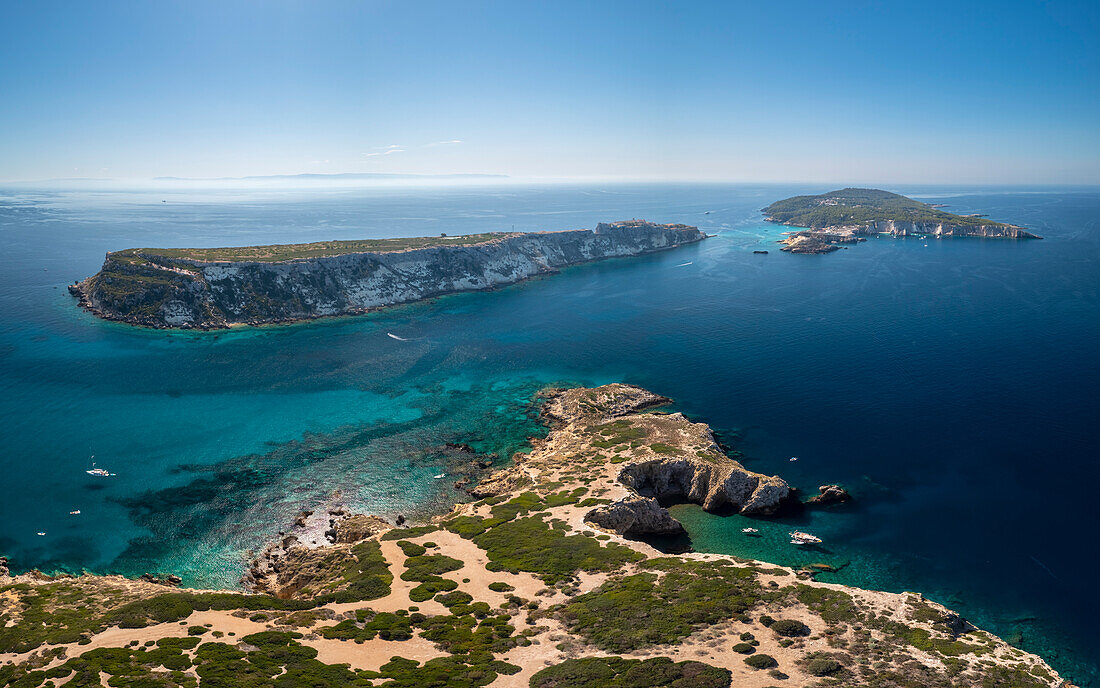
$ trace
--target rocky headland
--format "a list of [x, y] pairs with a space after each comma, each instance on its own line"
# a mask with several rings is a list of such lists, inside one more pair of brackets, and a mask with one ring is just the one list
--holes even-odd
[[570, 265], [609, 258], [640, 255], [700, 241], [707, 236], [695, 227], [634, 220], [600, 224], [593, 230], [529, 233], [498, 233], [450, 237], [346, 241], [215, 249], [129, 249], [108, 254], [99, 273], [68, 287], [85, 309], [105, 319], [154, 328], [210, 329], [300, 321], [327, 316], [351, 315], [455, 292], [487, 289], [550, 273]]
[[828, 253], [877, 235], [899, 237], [915, 236], [938, 238], [962, 237], [1018, 239], [1039, 239], [1043, 238], [1015, 225], [991, 221], [979, 215], [957, 215], [894, 193], [873, 189], [848, 188], [811, 196], [798, 196], [778, 201], [763, 209], [767, 221], [804, 228], [805, 230], [789, 232], [780, 243], [785, 244], [781, 251], [813, 254]]
[[[154, 577], [9, 575], [0, 570], [0, 684], [28, 688], [44, 686], [312, 686], [595, 688], [602, 685], [701, 688], [812, 686], [1030, 688], [1068, 686], [1050, 666], [917, 594], [875, 592], [816, 581], [812, 573], [729, 556], [694, 553], [665, 555], [636, 536], [679, 532], [680, 526], [660, 502], [680, 499], [748, 514], [769, 514], [793, 496], [782, 478], [754, 473], [724, 454], [706, 425], [660, 409], [668, 400], [635, 386], [609, 384], [600, 388], [550, 391], [539, 400], [551, 432], [471, 491], [480, 497], [424, 524], [400, 528], [378, 517], [353, 514], [335, 502], [300, 513], [282, 537], [255, 559], [244, 581], [250, 592], [177, 589]], [[827, 484], [818, 491], [840, 500], [840, 488]]]

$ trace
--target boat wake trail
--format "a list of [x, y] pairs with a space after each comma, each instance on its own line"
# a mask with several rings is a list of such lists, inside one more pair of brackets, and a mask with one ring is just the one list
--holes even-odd
[[1062, 582], [1049, 568], [1034, 556], [1029, 555], [1029, 558], [1048, 573], [1053, 578], [1060, 583]]

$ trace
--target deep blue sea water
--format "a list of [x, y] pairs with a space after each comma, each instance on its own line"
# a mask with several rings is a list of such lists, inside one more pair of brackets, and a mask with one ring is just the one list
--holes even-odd
[[[286, 525], [297, 510], [339, 491], [351, 507], [384, 515], [429, 513], [453, 500], [443, 442], [464, 441], [507, 457], [541, 429], [526, 413], [531, 394], [548, 383], [634, 382], [676, 399], [679, 409], [717, 428], [755, 470], [779, 474], [808, 491], [825, 482], [843, 482], [857, 498], [855, 504], [790, 520], [754, 522], [767, 536], [751, 542], [739, 534], [745, 519], [676, 506], [698, 549], [734, 553], [789, 564], [822, 561], [845, 567], [830, 580], [890, 590], [917, 589], [1037, 652], [1084, 685], [1099, 685], [1100, 609], [1091, 576], [1100, 562], [1094, 542], [1100, 449], [1100, 189], [908, 188], [894, 190], [1030, 227], [1045, 241], [877, 239], [827, 256], [791, 256], [774, 250], [780, 228], [763, 223], [758, 209], [776, 199], [826, 187], [697, 185], [555, 185], [319, 191], [0, 191], [0, 416], [3, 420], [0, 550], [16, 568], [180, 573], [190, 585], [234, 586], [249, 552]], [[196, 334], [143, 331], [97, 320], [77, 310], [64, 285], [97, 271], [106, 251], [135, 246], [208, 246], [508, 230], [566, 230], [631, 217], [696, 224], [717, 237], [667, 253], [590, 264], [493, 292], [455, 295], [367, 316], [257, 330]], [[798, 553], [782, 537], [794, 526], [826, 538], [823, 550]], [[114, 478], [98, 479], [85, 474], [93, 456]]]

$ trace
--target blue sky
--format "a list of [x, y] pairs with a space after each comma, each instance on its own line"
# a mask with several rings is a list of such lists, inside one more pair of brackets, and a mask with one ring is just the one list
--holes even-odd
[[1100, 184], [1100, 3], [1093, 2], [644, 2], [462, 2], [278, 0], [263, 1], [63, 2], [4, 0], [0, 22], [0, 181], [74, 177], [146, 178], [165, 175], [195, 177], [354, 172], [413, 173], [497, 173], [518, 176], [767, 181]]

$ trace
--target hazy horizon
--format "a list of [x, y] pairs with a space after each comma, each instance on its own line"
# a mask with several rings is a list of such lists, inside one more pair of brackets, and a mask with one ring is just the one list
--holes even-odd
[[1100, 5], [1083, 2], [1011, 2], [831, 5], [807, 2], [768, 4], [505, 3], [275, 2], [103, 3], [77, 6], [50, 0], [9, 5], [0, 50], [0, 180], [210, 178], [311, 174], [498, 174], [520, 179], [830, 183], [845, 178], [864, 184], [941, 184], [1092, 185], [1100, 182]]

